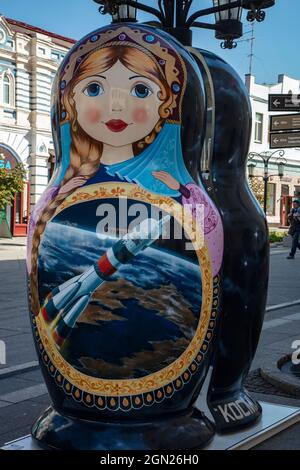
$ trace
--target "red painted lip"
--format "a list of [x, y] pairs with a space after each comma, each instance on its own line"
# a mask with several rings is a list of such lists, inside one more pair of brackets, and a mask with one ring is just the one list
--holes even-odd
[[121, 120], [118, 120], [114, 119], [105, 123], [108, 128], [113, 132], [120, 132], [124, 130], [128, 127], [128, 124]]

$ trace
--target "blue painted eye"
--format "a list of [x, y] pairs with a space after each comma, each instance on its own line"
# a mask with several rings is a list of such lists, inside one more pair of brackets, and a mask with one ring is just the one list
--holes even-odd
[[138, 98], [145, 98], [151, 95], [152, 93], [152, 92], [149, 87], [141, 83], [140, 83], [136, 85], [135, 85], [131, 92], [132, 95]]
[[95, 97], [101, 95], [103, 92], [104, 91], [102, 87], [99, 83], [91, 83], [84, 89], [83, 93], [88, 96], [91, 97]]

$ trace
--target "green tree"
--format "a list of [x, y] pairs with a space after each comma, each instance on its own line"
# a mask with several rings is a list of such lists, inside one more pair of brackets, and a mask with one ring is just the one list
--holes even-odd
[[253, 193], [261, 206], [262, 207], [263, 207], [264, 199], [264, 183], [262, 179], [263, 178], [256, 177], [252, 177], [254, 178], [249, 178], [248, 181]]
[[0, 168], [0, 210], [4, 210], [7, 205], [12, 205], [14, 198], [15, 194], [23, 190], [24, 184], [26, 180], [26, 171], [23, 164], [19, 163], [16, 167], [10, 170]]

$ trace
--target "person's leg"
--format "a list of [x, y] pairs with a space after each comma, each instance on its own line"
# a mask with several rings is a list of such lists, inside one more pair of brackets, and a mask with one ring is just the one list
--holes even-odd
[[297, 234], [298, 235], [297, 242], [297, 246], [300, 251], [300, 231], [298, 231]]
[[294, 257], [296, 253], [296, 251], [299, 245], [299, 238], [300, 232], [298, 231], [297, 230], [293, 236], [292, 248], [290, 254], [291, 257]]

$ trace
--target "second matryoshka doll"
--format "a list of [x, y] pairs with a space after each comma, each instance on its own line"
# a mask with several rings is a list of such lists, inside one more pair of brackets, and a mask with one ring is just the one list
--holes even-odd
[[205, 131], [205, 99], [201, 73], [192, 55], [169, 35], [145, 25], [109, 25], [96, 31], [79, 41], [66, 56], [58, 72], [53, 90], [52, 121], [57, 161], [55, 172], [31, 219], [27, 263], [30, 291], [31, 320], [41, 367], [53, 404], [34, 425], [32, 436], [45, 447], [64, 449], [199, 449], [213, 437], [213, 425], [194, 405], [203, 384], [211, 358], [212, 344], [219, 306], [219, 276], [223, 254], [223, 230], [220, 216], [201, 181], [200, 159]]

